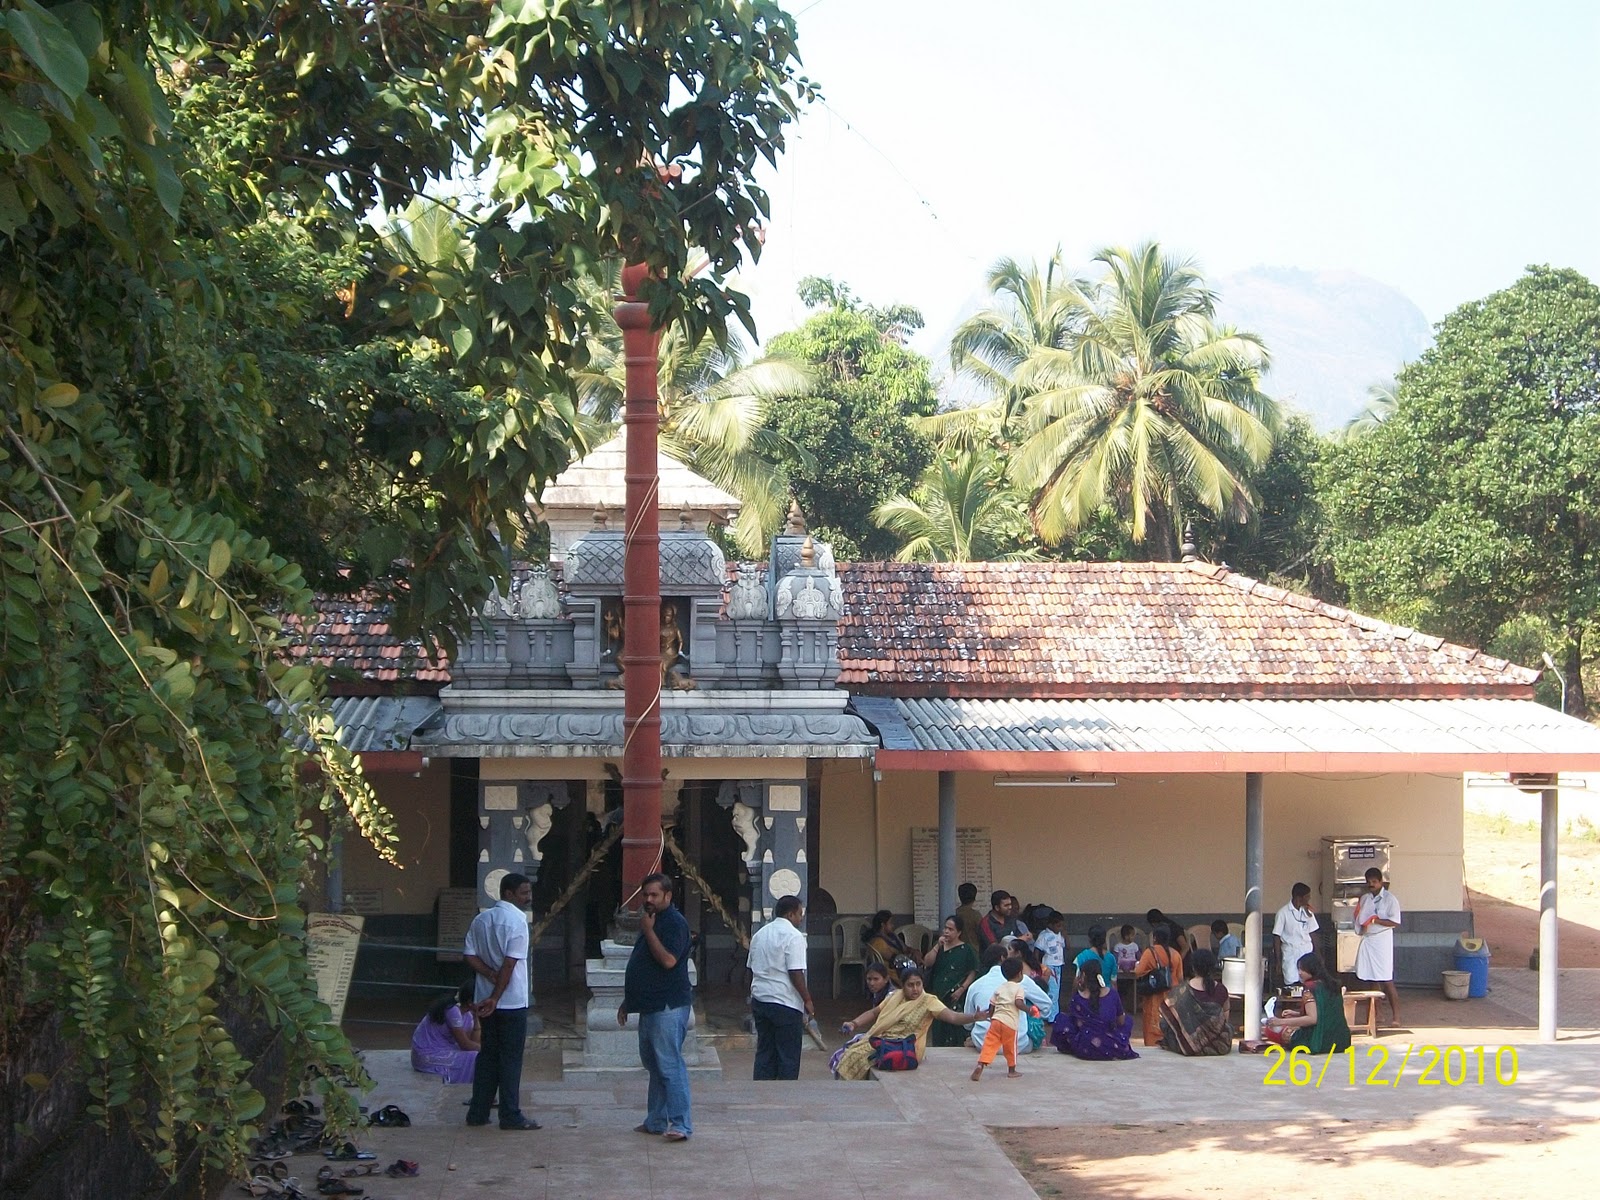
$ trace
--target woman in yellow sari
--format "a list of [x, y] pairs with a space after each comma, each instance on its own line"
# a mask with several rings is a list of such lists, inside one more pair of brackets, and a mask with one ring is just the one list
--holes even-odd
[[834, 1069], [839, 1079], [858, 1081], [866, 1079], [873, 1065], [873, 1038], [915, 1038], [917, 1059], [920, 1063], [927, 1051], [927, 1033], [934, 1019], [954, 1025], [970, 1025], [979, 1020], [992, 1018], [992, 1008], [965, 1014], [950, 1009], [926, 989], [922, 968], [909, 967], [902, 972], [902, 986], [879, 1004], [843, 1026], [843, 1033], [854, 1034], [858, 1028], [870, 1025], [864, 1034], [844, 1048]]

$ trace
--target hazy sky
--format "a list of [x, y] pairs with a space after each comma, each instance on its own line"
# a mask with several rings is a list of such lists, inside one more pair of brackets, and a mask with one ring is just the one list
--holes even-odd
[[1259, 264], [1360, 272], [1402, 290], [1435, 322], [1457, 305], [1512, 283], [1528, 262], [1553, 262], [1600, 279], [1600, 6], [1592, 0], [1481, 3], [1401, 0], [1245, 3], [1006, 0], [793, 0], [805, 69], [826, 95], [802, 117], [776, 172], [766, 173], [774, 210], [763, 261], [740, 281], [753, 298], [763, 340], [803, 320], [793, 283], [804, 274], [834, 275], [870, 302], [914, 302], [929, 320], [917, 348], [936, 355], [951, 325], [982, 300], [984, 271], [998, 256], [1046, 257], [1058, 243], [1076, 267], [1103, 245], [1155, 238], [1218, 276]]

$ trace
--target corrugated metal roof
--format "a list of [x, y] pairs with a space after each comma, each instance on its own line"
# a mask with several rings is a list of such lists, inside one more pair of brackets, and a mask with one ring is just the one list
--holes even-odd
[[[892, 700], [898, 724], [910, 737], [885, 743], [885, 750], [968, 752], [1233, 755], [1496, 756], [1600, 756], [1600, 729], [1530, 701], [1509, 699], [1393, 700], [1148, 699], [1142, 700], [1002, 700], [913, 697]], [[882, 729], [888, 713], [862, 714]]]
[[409, 749], [414, 733], [442, 710], [440, 701], [432, 697], [353, 696], [332, 698], [330, 707], [338, 729], [338, 739], [345, 748], [353, 752], [400, 751]]

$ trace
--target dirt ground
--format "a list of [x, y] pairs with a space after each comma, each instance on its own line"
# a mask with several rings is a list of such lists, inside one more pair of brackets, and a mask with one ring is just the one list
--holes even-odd
[[[1293, 1196], [1295, 1200], [1347, 1200], [1353, 1196], [1403, 1196], [1407, 1200], [1522, 1200], [1529, 1196], [1566, 1194], [1579, 1167], [1600, 1155], [1600, 1129], [1586, 1122], [1549, 1118], [1465, 1125], [1444, 1115], [1419, 1121], [1361, 1123], [1312, 1117], [1291, 1125], [1258, 1122], [1054, 1128], [997, 1128], [993, 1135], [1040, 1197], [1084, 1200], [1191, 1200], [1196, 1196]], [[1535, 827], [1468, 812], [1465, 830], [1465, 878], [1477, 933], [1489, 942], [1496, 966], [1524, 965], [1538, 941], [1539, 837]], [[1559, 866], [1560, 949], [1563, 966], [1600, 968], [1600, 841], [1563, 838]]]
[[1400, 1196], [1408, 1200], [1510, 1200], [1569, 1194], [1574, 1181], [1600, 1150], [1600, 1131], [1585, 1122], [1559, 1123], [1516, 1121], [1466, 1129], [1451, 1121], [1357, 1123], [1313, 1120], [1287, 1125], [1244, 1123], [1129, 1127], [1125, 1126], [994, 1130], [995, 1137], [1040, 1198], [1191, 1200], [1196, 1196], [1256, 1197], [1291, 1196], [1296, 1200], [1348, 1200], [1352, 1197]]
[[[1540, 846], [1537, 828], [1469, 812], [1465, 823], [1465, 879], [1477, 934], [1487, 940], [1496, 967], [1526, 964], [1537, 942]], [[1558, 880], [1559, 941], [1561, 964], [1569, 967], [1600, 968], [1600, 841], [1563, 837], [1559, 847]], [[1397, 882], [1396, 892], [1404, 899], [1403, 885]]]

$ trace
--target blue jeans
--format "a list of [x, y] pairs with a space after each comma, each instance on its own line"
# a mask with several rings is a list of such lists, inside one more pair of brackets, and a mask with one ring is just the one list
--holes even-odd
[[473, 1090], [466, 1118], [468, 1124], [487, 1124], [491, 1104], [499, 1092], [499, 1121], [502, 1126], [518, 1124], [522, 1118], [519, 1096], [527, 1027], [528, 1009], [499, 1009], [481, 1020], [481, 1048], [474, 1065]]
[[640, 1059], [649, 1076], [646, 1129], [656, 1134], [676, 1130], [692, 1135], [689, 1076], [682, 1051], [692, 1007], [686, 1006], [638, 1016]]

